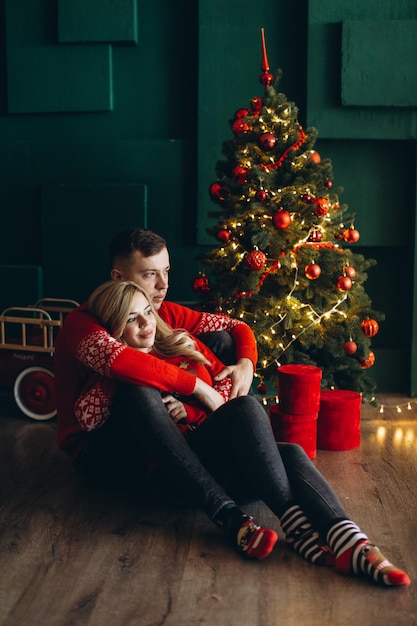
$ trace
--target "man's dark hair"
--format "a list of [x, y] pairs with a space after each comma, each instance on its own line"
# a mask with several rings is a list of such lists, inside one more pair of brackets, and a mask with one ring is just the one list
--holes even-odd
[[118, 233], [113, 239], [110, 245], [109, 250], [110, 261], [112, 266], [117, 259], [126, 259], [130, 257], [133, 252], [138, 251], [145, 257], [153, 256], [159, 253], [162, 249], [167, 247], [165, 239], [159, 235], [150, 230], [141, 228], [131, 228]]

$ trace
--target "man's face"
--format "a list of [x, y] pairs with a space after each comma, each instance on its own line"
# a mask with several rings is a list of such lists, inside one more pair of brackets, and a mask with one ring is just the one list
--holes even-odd
[[164, 247], [159, 253], [148, 257], [143, 256], [139, 251], [135, 251], [128, 260], [120, 268], [112, 270], [112, 277], [121, 280], [129, 280], [134, 282], [145, 290], [152, 299], [155, 310], [159, 309], [167, 293], [170, 264], [168, 250]]

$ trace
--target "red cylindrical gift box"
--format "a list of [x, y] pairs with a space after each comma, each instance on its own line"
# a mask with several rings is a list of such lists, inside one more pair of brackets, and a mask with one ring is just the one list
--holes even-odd
[[317, 413], [301, 415], [288, 414], [281, 411], [279, 405], [273, 405], [270, 409], [270, 415], [271, 423], [275, 438], [277, 442], [297, 443], [303, 448], [310, 459], [315, 459], [317, 451]]
[[323, 390], [321, 393], [320, 406], [317, 425], [317, 448], [324, 450], [330, 450], [339, 451], [353, 449], [359, 447], [360, 443], [360, 414], [362, 398], [360, 393], [346, 390]]
[[320, 406], [320, 386], [322, 374], [322, 370], [315, 366], [300, 364], [289, 364], [279, 367], [277, 371], [278, 379], [278, 393], [280, 409], [283, 413], [295, 415], [308, 415], [317, 414]]

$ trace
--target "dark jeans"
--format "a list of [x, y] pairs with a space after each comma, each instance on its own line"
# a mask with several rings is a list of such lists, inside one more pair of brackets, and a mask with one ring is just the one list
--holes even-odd
[[[345, 511], [327, 482], [301, 448], [295, 444], [276, 444], [267, 414], [257, 400], [250, 396], [243, 396], [230, 401], [211, 414], [201, 426], [184, 437], [178, 430], [169, 416], [157, 390], [122, 384], [117, 395], [108, 423], [96, 431], [89, 433], [86, 450], [77, 467], [87, 478], [96, 477], [106, 480], [106, 476], [123, 484], [143, 485], [143, 464], [146, 457], [154, 460], [158, 466], [146, 483], [156, 494], [172, 496], [204, 509], [211, 520], [223, 505], [233, 500], [239, 501], [263, 500], [279, 518], [292, 504], [297, 503], [305, 512], [316, 529], [324, 535], [336, 519], [347, 518]], [[103, 461], [108, 471], [102, 470]]]

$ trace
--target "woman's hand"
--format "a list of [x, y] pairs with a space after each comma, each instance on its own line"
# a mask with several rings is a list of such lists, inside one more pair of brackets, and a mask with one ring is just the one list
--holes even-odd
[[162, 398], [163, 403], [166, 405], [169, 414], [172, 420], [176, 423], [181, 420], [187, 418], [187, 413], [184, 404], [179, 400], [172, 395], [167, 395]]
[[194, 389], [193, 394], [198, 400], [202, 404], [210, 411], [214, 411], [221, 406], [224, 402], [223, 397], [212, 387], [200, 379], [196, 377], [196, 384]]

